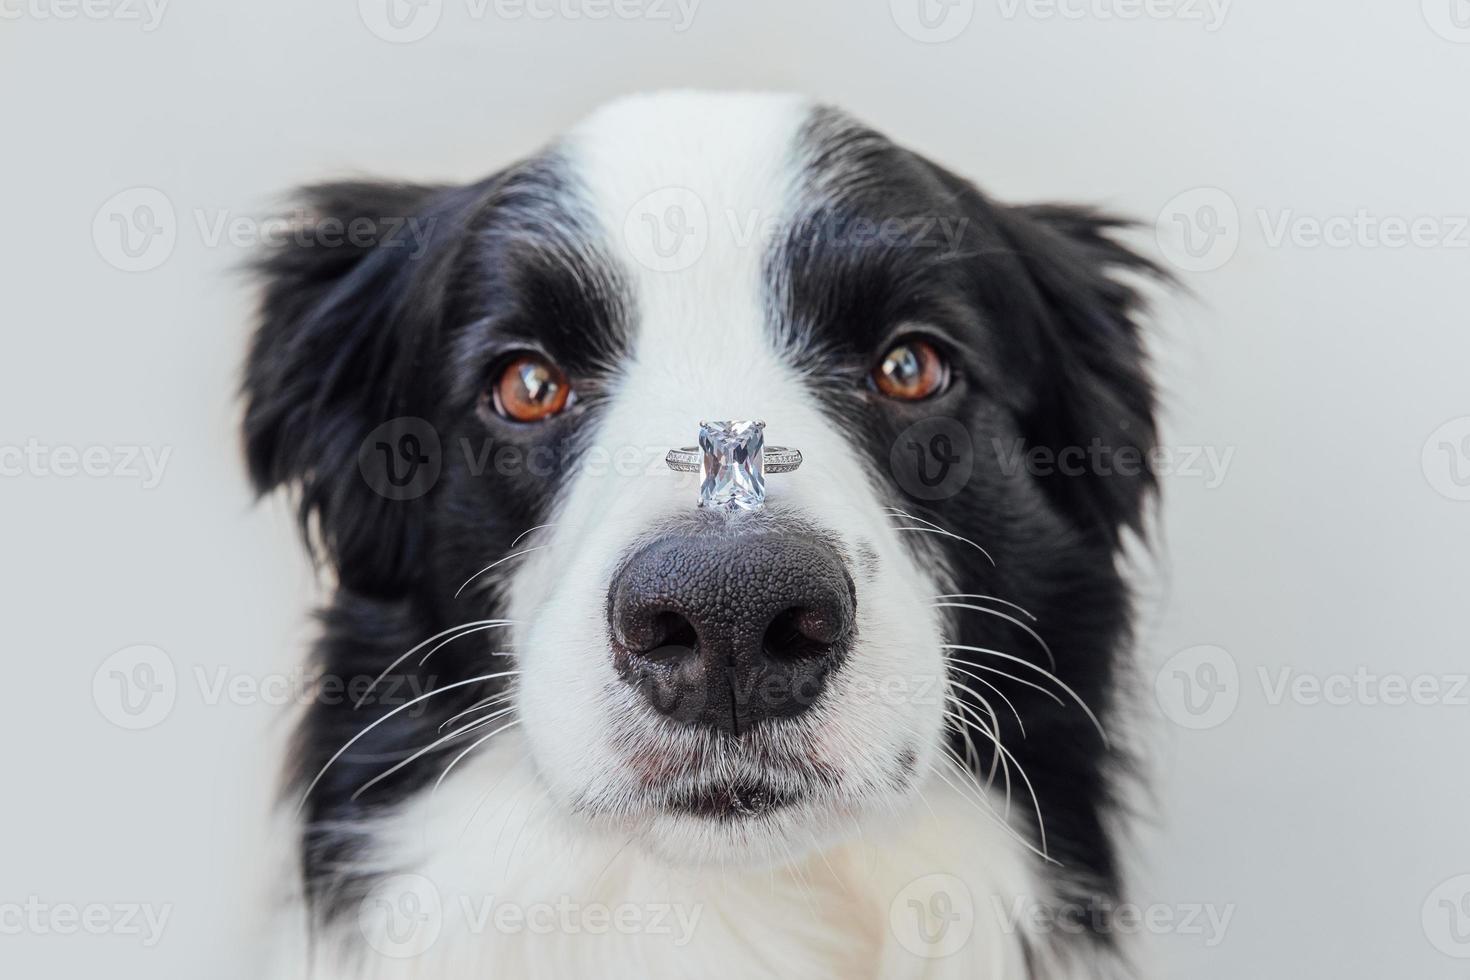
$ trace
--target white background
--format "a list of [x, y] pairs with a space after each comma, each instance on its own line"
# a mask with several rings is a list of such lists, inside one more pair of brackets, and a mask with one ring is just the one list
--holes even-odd
[[[251, 298], [239, 268], [251, 249], [210, 238], [220, 219], [262, 216], [299, 182], [366, 173], [418, 179], [474, 179], [532, 150], [602, 100], [622, 92], [681, 86], [797, 89], [834, 102], [1007, 199], [1098, 202], [1146, 222], [1138, 244], [1177, 263], [1194, 296], [1164, 303], [1156, 331], [1168, 445], [1233, 452], [1222, 481], [1168, 474], [1156, 558], [1139, 564], [1143, 595], [1137, 730], [1154, 776], [1137, 835], [1135, 897], [1175, 913], [1203, 904], [1233, 915], [1221, 943], [1177, 931], [1146, 942], [1164, 977], [1466, 977], [1470, 916], [1448, 917], [1470, 867], [1469, 706], [1377, 704], [1383, 681], [1348, 688], [1345, 705], [1274, 694], [1283, 670], [1320, 679], [1358, 670], [1452, 686], [1466, 670], [1466, 601], [1470, 481], [1470, 336], [1467, 326], [1470, 7], [1462, 0], [1243, 0], [1212, 12], [1203, 3], [1117, 0], [957, 1], [932, 32], [916, 27], [915, 0], [701, 0], [686, 26], [670, 1], [634, 18], [593, 19], [573, 0], [549, 18], [457, 0], [429, 0], [430, 32], [411, 44], [383, 38], [382, 0], [170, 3], [155, 23], [140, 2], [83, 11], [64, 0], [0, 0], [0, 283], [0, 447], [141, 447], [170, 454], [158, 486], [128, 474], [63, 476], [30, 462], [0, 478], [0, 593], [7, 636], [0, 903], [145, 903], [172, 908], [161, 942], [125, 935], [0, 934], [0, 975], [133, 977], [252, 976], [258, 896], [271, 874], [266, 814], [283, 711], [278, 693], [214, 698], [214, 682], [290, 670], [310, 632], [311, 580], [280, 502], [253, 507], [238, 454], [235, 396]], [[146, 730], [124, 730], [93, 699], [93, 677], [113, 653], [141, 643], [165, 650], [176, 671], [172, 709]], [[173, 237], [124, 272], [111, 215], [137, 186], [158, 189], [173, 213]], [[1208, 250], [1179, 251], [1187, 225], [1223, 231]], [[1386, 246], [1396, 224], [1424, 217], [1419, 245]], [[1350, 221], [1337, 245], [1312, 240], [1310, 220]], [[1225, 686], [1212, 703], [1183, 685], [1211, 669]]]

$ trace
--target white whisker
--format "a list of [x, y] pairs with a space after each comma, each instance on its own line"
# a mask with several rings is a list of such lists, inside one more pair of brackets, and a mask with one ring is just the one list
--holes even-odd
[[463, 623], [445, 630], [423, 641], [397, 658], [376, 677], [354, 704], [354, 710], [361, 708], [370, 693], [388, 674], [413, 655], [431, 643], [450, 634], [457, 634], [450, 639], [457, 639], [459, 634], [477, 631], [471, 627], [513, 625], [515, 621], [499, 619], [488, 619]]
[[[993, 748], [991, 760], [985, 786], [987, 792], [993, 784], [996, 771], [1000, 770], [1003, 776], [1006, 794], [1006, 814], [1008, 818], [1011, 796], [1011, 783], [1008, 764], [1000, 752], [999, 739], [997, 733], [982, 725], [977, 727], [974, 722], [952, 712], [945, 713], [960, 723], [962, 732], [973, 727], [991, 740]], [[950, 696], [962, 710], [968, 710], [970, 714], [978, 720], [975, 710], [951, 692]]]
[[974, 594], [946, 594], [935, 596], [934, 600], [957, 599], [975, 599], [991, 601], [1005, 605], [1015, 609], [1028, 617], [1034, 622], [1038, 622], [1037, 617], [1019, 604], [994, 596]]
[[[1046, 854], [1047, 848], [1044, 821], [1040, 808], [1039, 800], [1025, 771], [1019, 760], [1002, 745], [997, 736], [994, 743], [1004, 758], [1015, 764], [1017, 771], [1026, 787], [1032, 800], [1037, 819], [1037, 827], [1043, 856], [1050, 857]], [[1006, 813], [1008, 819], [1009, 813], [1009, 783], [1007, 783], [1007, 802]], [[1007, 767], [1007, 776], [1010, 771]]]
[[1077, 703], [1096, 727], [1106, 746], [1110, 746], [1110, 741], [1098, 718], [1074, 690], [1054, 674], [1022, 658], [991, 649], [955, 644], [942, 644], [944, 649], [956, 649], [986, 654], [1017, 663], [1040, 673], [1051, 680]]
[[[962, 774], [966, 777], [964, 781], [975, 788], [976, 794], [985, 798], [987, 809], [994, 811], [989, 802], [989, 796], [993, 781], [993, 772], [982, 789], [978, 780], [970, 770], [964, 768], [962, 762], [952, 748], [945, 746], [946, 754], [960, 766]], [[1006, 799], [1003, 814], [1003, 820], [1009, 827], [1011, 788], [1008, 763], [996, 753], [1000, 761], [1000, 767], [1004, 773]], [[960, 721], [962, 728], [972, 727], [963, 718], [950, 714], [951, 718]]]
[[371, 722], [349, 740], [332, 755], [310, 782], [304, 791], [296, 812], [300, 813], [311, 793], [329, 768], [354, 744], [366, 734], [403, 711], [428, 699], [474, 683], [481, 683], [503, 677], [519, 674], [521, 671], [508, 671], [467, 679], [453, 683], [418, 696], [391, 710], [381, 717]]
[[509, 706], [498, 710], [483, 718], [477, 719], [469, 724], [435, 740], [430, 744], [418, 750], [408, 757], [362, 785], [352, 794], [351, 799], [356, 800], [369, 789], [435, 749], [475, 729], [485, 725], [508, 712], [514, 710], [514, 706]]
[[466, 587], [482, 575], [492, 570], [502, 564], [515, 558], [522, 557], [534, 552], [552, 547], [551, 545], [541, 545], [527, 548], [521, 551], [509, 554], [488, 565], [467, 579], [454, 594], [455, 598], [459, 597]]
[[[984, 685], [995, 693], [1009, 707], [1017, 721], [1020, 732], [1023, 738], [1027, 737], [1021, 715], [1009, 698], [997, 687], [987, 680], [969, 671], [953, 666], [957, 662], [957, 658], [949, 663], [956, 671], [973, 680]], [[1055, 695], [1041, 690], [1055, 699]], [[1061, 699], [1057, 699], [1059, 704]]]
[[981, 664], [952, 655], [947, 660], [952, 664], [957, 663], [976, 668], [1008, 679], [1015, 683], [1034, 689], [1060, 705], [1065, 706], [1065, 702], [1053, 692], [1038, 684], [1021, 678], [995, 667]]
[[924, 527], [908, 527], [894, 529], [900, 531], [926, 531], [948, 537], [967, 544], [981, 552], [994, 567], [996, 563], [988, 551], [974, 541], [954, 533], [933, 522], [916, 516], [900, 509], [891, 507], [885, 509], [892, 512], [889, 517], [897, 519], [894, 515], [926, 526]]
[[442, 773], [434, 785], [432, 793], [437, 793], [442, 784], [452, 770], [458, 763], [482, 744], [497, 735], [520, 723], [519, 719], [511, 721], [507, 724], [496, 729], [487, 735], [477, 740], [452, 760]]
[[558, 526], [556, 522], [531, 527], [522, 532], [511, 542], [510, 549], [514, 549], [519, 543], [524, 538], [535, 531]]
[[509, 699], [512, 695], [513, 691], [505, 691], [480, 701], [455, 715], [438, 727], [440, 732], [455, 721], [475, 711], [489, 707]]
[[[960, 733], [965, 742], [967, 763], [978, 769], [980, 765], [979, 753], [974, 743], [974, 740], [970, 737], [968, 729], [962, 727]], [[950, 697], [954, 700], [956, 704], [961, 704], [960, 700], [951, 694]], [[945, 714], [948, 718], [952, 713], [946, 710]]]
[[982, 805], [965, 795], [963, 791], [944, 775], [942, 771], [931, 763], [930, 770], [958, 794], [984, 815], [988, 816], [992, 820], [1017, 842], [1049, 863], [1059, 864], [1043, 850], [1038, 850], [1036, 846], [1028, 841], [1011, 827], [987, 804]]
[[1034, 630], [1016, 618], [999, 611], [980, 606], [964, 603], [937, 602], [932, 604], [934, 608], [959, 608], [979, 611], [1002, 619], [1013, 624], [1024, 631], [1040, 645], [1046, 654], [1052, 670], [1056, 670], [1056, 663], [1054, 655], [1045, 640]]

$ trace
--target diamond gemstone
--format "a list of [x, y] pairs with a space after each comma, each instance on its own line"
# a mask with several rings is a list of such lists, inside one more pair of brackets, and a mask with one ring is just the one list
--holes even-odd
[[701, 455], [700, 470], [701, 481], [699, 506], [732, 510], [754, 510], [764, 505], [765, 485], [763, 458], [763, 421], [729, 421], [701, 422], [698, 443]]

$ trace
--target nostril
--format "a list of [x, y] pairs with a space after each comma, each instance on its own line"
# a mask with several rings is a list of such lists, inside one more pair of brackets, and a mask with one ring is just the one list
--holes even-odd
[[838, 549], [814, 536], [758, 530], [747, 533], [670, 534], [649, 543], [626, 558], [610, 583], [607, 608], [612, 660], [621, 678], [638, 690], [652, 710], [679, 723], [705, 727], [738, 736], [764, 721], [794, 717], [815, 705], [830, 674], [841, 667], [857, 630], [856, 591]]
[[646, 650], [641, 651], [644, 656], [655, 659], [676, 657], [689, 654], [697, 647], [698, 637], [695, 628], [684, 615], [672, 611], [665, 611], [653, 616], [650, 634], [651, 642]]
[[762, 645], [766, 655], [774, 659], [793, 660], [817, 658], [826, 656], [840, 637], [842, 632], [840, 625], [819, 611], [808, 608], [788, 608], [776, 616], [769, 625], [763, 637]]

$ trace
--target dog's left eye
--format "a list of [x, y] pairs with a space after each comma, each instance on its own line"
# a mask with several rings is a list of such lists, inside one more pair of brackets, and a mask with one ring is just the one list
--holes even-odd
[[935, 347], [926, 340], [916, 337], [908, 337], [900, 340], [889, 349], [873, 368], [870, 375], [874, 387], [884, 395], [898, 400], [915, 401], [930, 397], [943, 389], [948, 382], [949, 370], [947, 363]]
[[543, 421], [563, 411], [571, 403], [572, 387], [564, 372], [551, 361], [538, 353], [527, 352], [510, 357], [496, 373], [492, 383], [482, 398], [503, 418], [522, 423]]

